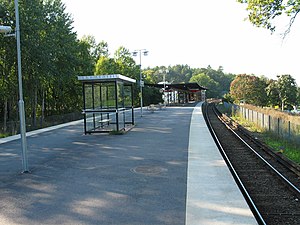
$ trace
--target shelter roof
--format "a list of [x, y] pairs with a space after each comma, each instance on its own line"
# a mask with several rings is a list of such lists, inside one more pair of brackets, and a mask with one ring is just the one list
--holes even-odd
[[83, 82], [100, 83], [100, 82], [115, 81], [117, 80], [122, 81], [128, 83], [136, 83], [136, 80], [125, 76], [120, 74], [112, 74], [108, 75], [100, 75], [82, 76], [78, 76], [78, 80]]

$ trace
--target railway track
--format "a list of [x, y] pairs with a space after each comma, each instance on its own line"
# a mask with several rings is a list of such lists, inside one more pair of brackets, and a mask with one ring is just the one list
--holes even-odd
[[220, 115], [216, 112], [213, 104], [203, 105], [203, 111], [209, 128], [220, 150], [236, 181], [245, 197], [259, 224], [278, 225], [300, 225], [300, 179], [296, 169], [283, 163], [282, 159], [273, 154], [269, 154], [265, 147], [257, 142], [257, 140], [253, 140], [250, 136], [245, 134], [235, 127], [231, 127], [220, 120]]

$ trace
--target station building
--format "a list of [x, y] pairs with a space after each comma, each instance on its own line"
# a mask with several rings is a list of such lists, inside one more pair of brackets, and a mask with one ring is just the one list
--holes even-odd
[[206, 98], [205, 93], [207, 89], [207, 88], [201, 86], [197, 83], [182, 83], [166, 84], [160, 83], [158, 84], [146, 84], [146, 86], [159, 88], [161, 92], [163, 95], [164, 103], [168, 105], [185, 104], [190, 102], [205, 101]]

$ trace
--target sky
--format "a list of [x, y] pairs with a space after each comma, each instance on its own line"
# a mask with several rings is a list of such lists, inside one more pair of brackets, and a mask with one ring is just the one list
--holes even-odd
[[[277, 75], [290, 74], [296, 79], [298, 86], [300, 85], [300, 71], [298, 55], [300, 51], [300, 18], [294, 23], [291, 33], [283, 40], [281, 35], [285, 30], [288, 20], [280, 20], [276, 23], [278, 27], [274, 34], [263, 28], [254, 27], [247, 19], [246, 5], [238, 3], [234, 0], [83, 0], [62, 0], [66, 7], [66, 11], [70, 14], [74, 21], [73, 26], [79, 39], [85, 35], [93, 35], [97, 42], [106, 41], [112, 56], [117, 48], [123, 46], [131, 51], [146, 48], [149, 52], [148, 56], [142, 56], [142, 67], [171, 66], [179, 64], [188, 65], [194, 68], [206, 68], [209, 64], [214, 70], [222, 66], [225, 73], [263, 75], [269, 78], [276, 78]], [[140, 64], [138, 56], [135, 61]]]

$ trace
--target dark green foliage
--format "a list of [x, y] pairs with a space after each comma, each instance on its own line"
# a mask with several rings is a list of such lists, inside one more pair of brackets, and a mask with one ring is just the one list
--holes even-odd
[[221, 98], [227, 93], [229, 93], [230, 88], [230, 84], [234, 78], [236, 76], [232, 74], [227, 74], [223, 72], [223, 68], [221, 66], [216, 70], [212, 69], [211, 66], [206, 67], [208, 68], [195, 69], [193, 76], [190, 81], [191, 82], [196, 82], [200, 85], [208, 88], [206, 95], [209, 98]]
[[[78, 111], [82, 108], [81, 86], [77, 79], [77, 75], [83, 75], [92, 74], [94, 62], [90, 60], [90, 56], [84, 43], [77, 40], [77, 35], [72, 30], [72, 19], [65, 11], [65, 7], [60, 0], [19, 0], [20, 27], [21, 45], [23, 88], [27, 121], [35, 126], [38, 121], [37, 118], [43, 118], [46, 116], [61, 114]], [[18, 103], [18, 89], [16, 55], [16, 40], [12, 37], [5, 37], [1, 34], [0, 39], [0, 87], [1, 93], [0, 97], [1, 113], [0, 121], [17, 120], [18, 116], [17, 101]], [[14, 30], [15, 24], [14, 5], [13, 1], [4, 0], [0, 0], [0, 24], [10, 24]]]
[[[79, 111], [82, 109], [82, 93], [81, 84], [77, 79], [77, 75], [110, 74], [122, 74], [140, 81], [140, 65], [136, 64], [130, 51], [124, 47], [120, 47], [111, 58], [110, 56], [107, 42], [103, 41], [97, 44], [93, 36], [86, 36], [79, 40], [72, 27], [73, 20], [65, 11], [65, 7], [60, 0], [19, 0], [22, 65], [23, 86], [26, 115], [26, 121], [33, 126], [43, 122], [45, 117]], [[187, 65], [176, 65], [174, 66], [159, 66], [142, 70], [142, 75], [145, 83], [158, 83], [164, 80], [169, 83], [196, 82], [200, 85], [208, 88], [207, 97], [220, 98], [224, 96], [229, 100], [233, 100], [233, 95], [228, 95], [231, 83], [236, 75], [224, 73], [222, 66], [216, 70], [210, 67], [204, 68], [192, 68]], [[17, 73], [16, 42], [15, 38], [0, 36], [0, 120], [4, 125], [4, 131], [8, 121], [18, 121], [18, 82]], [[260, 105], [265, 105], [267, 94], [269, 103], [276, 106], [281, 102], [284, 106], [299, 104], [299, 91], [294, 95], [296, 88], [293, 80], [286, 76], [282, 76], [273, 84], [268, 81], [252, 78], [253, 85], [249, 95], [249, 103]], [[10, 25], [15, 30], [15, 22], [14, 1], [8, 0], [0, 0], [0, 25]], [[145, 87], [143, 91], [144, 105], [155, 104], [162, 101], [161, 94], [158, 89]], [[135, 85], [134, 105], [140, 106], [139, 86]]]
[[163, 82], [164, 76], [165, 74], [165, 81], [168, 83], [180, 83], [197, 82], [201, 86], [208, 88], [206, 93], [207, 97], [211, 98], [221, 98], [225, 94], [229, 92], [230, 88], [230, 84], [236, 75], [224, 73], [222, 67], [217, 70], [212, 69], [209, 65], [207, 68], [192, 68], [187, 65], [176, 65], [167, 67], [162, 66], [153, 68], [148, 68], [144, 70], [145, 78], [147, 83], [156, 83]]
[[274, 32], [276, 28], [276, 24], [273, 22], [279, 17], [283, 15], [290, 17], [290, 21], [284, 34], [285, 37], [289, 33], [292, 26], [300, 10], [300, 0], [290, 0], [286, 1], [280, 0], [236, 0], [241, 3], [247, 4], [247, 9], [249, 12], [248, 18], [252, 24], [259, 27], [263, 27], [273, 32]]
[[[238, 103], [242, 102], [258, 106], [270, 106], [274, 107], [280, 105], [282, 110], [287, 109], [291, 109], [299, 104], [297, 97], [299, 87], [297, 87], [295, 80], [291, 75], [279, 75], [277, 80], [269, 80], [263, 77], [259, 78], [253, 75], [241, 74], [243, 75], [239, 75], [232, 81], [230, 89], [230, 98]], [[229, 96], [226, 97], [229, 98]]]
[[298, 87], [297, 90], [297, 103], [296, 101], [298, 107], [299, 105], [300, 107], [300, 87]]
[[278, 89], [279, 94], [279, 98], [281, 102], [281, 105], [283, 111], [287, 105], [289, 110], [290, 109], [294, 106], [297, 105], [297, 86], [294, 78], [290, 75], [280, 75], [282, 76], [277, 76], [278, 78], [276, 85]]
[[143, 90], [143, 97], [144, 105], [147, 106], [151, 104], [156, 104], [161, 103], [163, 102], [162, 97], [162, 95], [157, 88], [145, 87]]
[[271, 80], [267, 83], [266, 94], [267, 92], [268, 101], [268, 105], [272, 106], [272, 107], [280, 105], [280, 100], [279, 91], [278, 89], [276, 80]]

